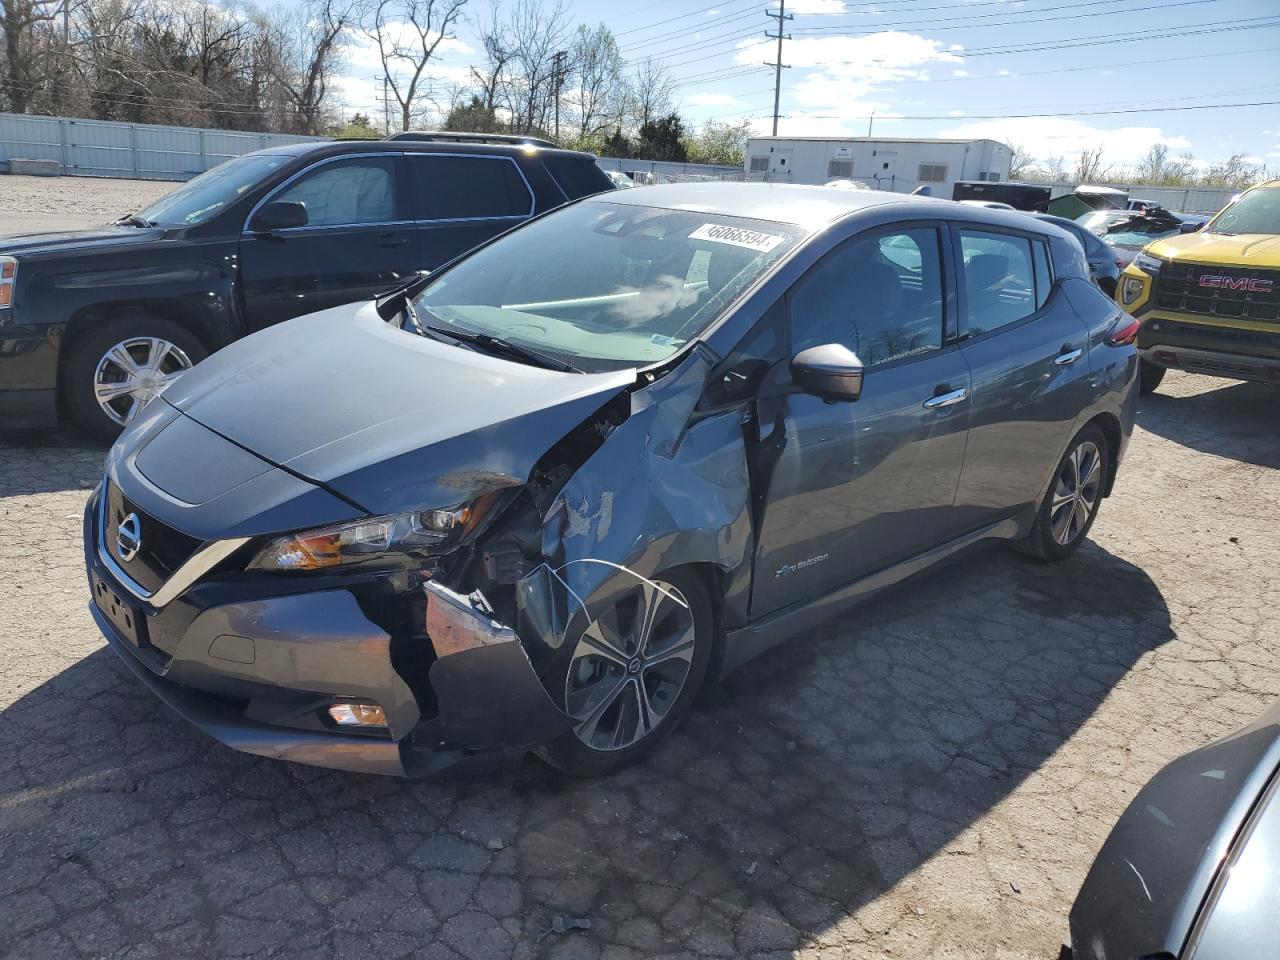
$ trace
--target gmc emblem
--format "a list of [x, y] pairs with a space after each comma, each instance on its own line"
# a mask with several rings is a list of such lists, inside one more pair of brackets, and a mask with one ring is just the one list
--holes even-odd
[[1272, 292], [1274, 280], [1245, 277], [1234, 277], [1219, 275], [1206, 275], [1199, 278], [1199, 287], [1256, 292]]

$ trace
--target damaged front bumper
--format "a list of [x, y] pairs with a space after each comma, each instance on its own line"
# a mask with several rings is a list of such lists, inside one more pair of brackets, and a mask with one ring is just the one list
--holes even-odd
[[[524, 752], [569, 730], [573, 721], [553, 704], [513, 629], [493, 620], [479, 597], [466, 597], [428, 579], [419, 586], [425, 598], [426, 639], [432, 656], [423, 684], [410, 685], [396, 668], [391, 634], [368, 616], [352, 589], [323, 589], [280, 596], [257, 596], [201, 607], [199, 597], [187, 596], [174, 604], [184, 609], [158, 611], [134, 600], [99, 556], [95, 529], [98, 495], [85, 507], [85, 553], [93, 617], [111, 647], [150, 690], [187, 720], [228, 747], [251, 754], [355, 772], [419, 777], [465, 762]], [[386, 727], [360, 731], [340, 729], [328, 719], [327, 707], [342, 702], [373, 703], [384, 708]], [[147, 629], [162, 617], [176, 637], [153, 644]]]

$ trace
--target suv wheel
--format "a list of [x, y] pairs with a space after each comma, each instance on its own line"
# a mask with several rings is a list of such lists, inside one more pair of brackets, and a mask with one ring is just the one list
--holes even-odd
[[707, 670], [713, 639], [713, 618], [707, 589], [700, 577], [679, 570], [654, 581], [638, 581], [634, 588], [601, 612], [576, 641], [564, 680], [565, 710], [578, 722], [574, 729], [538, 750], [555, 767], [577, 776], [603, 776], [647, 757], [677, 726], [690, 709]]
[[64, 373], [63, 392], [68, 408], [79, 426], [97, 439], [110, 442], [134, 419], [145, 404], [157, 395], [172, 381], [206, 356], [208, 352], [196, 337], [183, 327], [158, 317], [144, 314], [105, 325], [78, 338], [71, 347]]
[[1075, 552], [1086, 537], [1098, 513], [1109, 468], [1109, 447], [1105, 436], [1099, 427], [1090, 423], [1078, 433], [1059, 462], [1029, 535], [1017, 544], [1024, 552], [1038, 559], [1049, 561], [1063, 560]]
[[1152, 394], [1158, 387], [1164, 378], [1167, 371], [1166, 367], [1141, 359], [1139, 375], [1139, 395], [1144, 396]]

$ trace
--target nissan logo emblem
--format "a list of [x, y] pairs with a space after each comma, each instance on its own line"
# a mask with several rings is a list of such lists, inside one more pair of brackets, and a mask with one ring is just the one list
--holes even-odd
[[136, 513], [129, 513], [119, 525], [117, 529], [116, 551], [121, 560], [126, 563], [134, 559], [142, 545], [140, 520]]

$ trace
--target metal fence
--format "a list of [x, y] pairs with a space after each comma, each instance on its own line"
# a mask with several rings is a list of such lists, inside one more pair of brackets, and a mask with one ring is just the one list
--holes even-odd
[[[1165, 187], [1154, 187], [1113, 182], [1108, 182], [1095, 185], [1113, 187], [1126, 191], [1131, 199], [1152, 201], [1170, 211], [1201, 214], [1212, 214], [1222, 209], [1239, 190], [1231, 188]], [[1077, 186], [1069, 181], [1050, 184], [1053, 198], [1074, 192]]]
[[646, 184], [719, 180], [744, 180], [744, 169], [740, 166], [726, 166], [659, 161], [622, 159], [601, 157], [597, 161], [604, 170], [626, 173], [636, 184]]
[[63, 173], [69, 175], [184, 181], [230, 158], [268, 147], [326, 138], [35, 116], [0, 113], [0, 162], [15, 159], [51, 160], [60, 164]]

